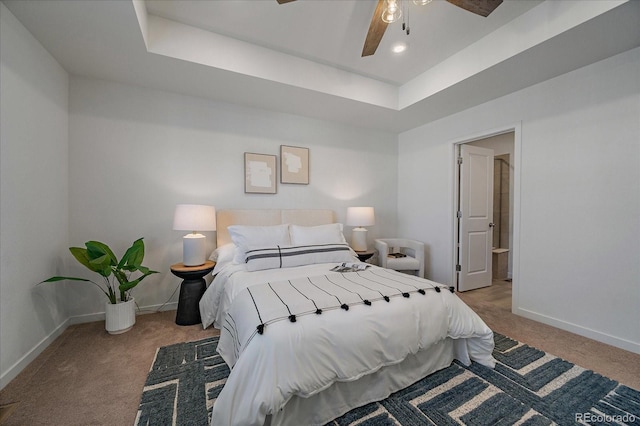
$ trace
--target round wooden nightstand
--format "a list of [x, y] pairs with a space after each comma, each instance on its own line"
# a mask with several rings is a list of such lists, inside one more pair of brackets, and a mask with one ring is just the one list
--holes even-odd
[[182, 263], [178, 263], [171, 266], [171, 272], [178, 277], [183, 279], [180, 290], [176, 319], [176, 324], [181, 325], [193, 325], [201, 322], [199, 307], [199, 302], [206, 289], [206, 282], [203, 277], [212, 271], [215, 266], [215, 262], [207, 260], [203, 265], [193, 266], [186, 266]]

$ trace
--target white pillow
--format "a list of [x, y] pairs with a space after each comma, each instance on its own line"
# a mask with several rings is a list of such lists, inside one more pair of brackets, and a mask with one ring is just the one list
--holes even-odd
[[228, 226], [227, 229], [237, 249], [234, 258], [235, 263], [245, 263], [245, 253], [248, 247], [261, 247], [290, 245], [289, 224], [281, 224], [283, 225], [265, 226], [257, 226], [235, 225]]
[[306, 226], [290, 225], [291, 244], [294, 245], [335, 244], [341, 244], [346, 243], [342, 230], [343, 228], [341, 223], [334, 223], [330, 224], [315, 226]]
[[212, 273], [214, 276], [226, 265], [231, 263], [235, 263], [234, 261], [236, 250], [236, 246], [232, 243], [228, 243], [216, 248], [209, 259], [217, 263], [216, 264]]
[[256, 248], [249, 248], [246, 253], [246, 262], [248, 271], [255, 271], [269, 269], [285, 268], [312, 264], [325, 263], [358, 262], [357, 258], [353, 256], [350, 247], [346, 243], [342, 244], [326, 244], [299, 246], [283, 246]]
[[211, 255], [209, 259], [215, 262], [220, 263], [225, 263], [233, 260], [236, 248], [233, 243], [228, 243], [216, 248]]

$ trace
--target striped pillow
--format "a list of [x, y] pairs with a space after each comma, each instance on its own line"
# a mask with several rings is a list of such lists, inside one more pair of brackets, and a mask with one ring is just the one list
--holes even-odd
[[248, 271], [255, 271], [269, 269], [285, 268], [320, 263], [349, 262], [354, 260], [351, 248], [346, 244], [319, 244], [315, 245], [295, 246], [279, 246], [263, 248], [248, 249], [246, 252], [246, 262]]

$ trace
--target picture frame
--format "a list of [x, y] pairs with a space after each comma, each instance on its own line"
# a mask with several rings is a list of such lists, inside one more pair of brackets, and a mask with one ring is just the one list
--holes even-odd
[[284, 145], [280, 145], [280, 182], [284, 184], [300, 184], [305, 185], [309, 184], [309, 148]]
[[276, 184], [277, 178], [277, 160], [276, 155], [263, 154], [246, 152], [244, 154], [244, 162], [245, 184], [244, 193], [250, 193], [273, 194], [277, 193], [277, 188]]

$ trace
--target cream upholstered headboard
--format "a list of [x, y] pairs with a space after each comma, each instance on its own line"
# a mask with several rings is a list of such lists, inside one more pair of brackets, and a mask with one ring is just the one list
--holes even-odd
[[316, 226], [335, 222], [335, 216], [333, 210], [315, 209], [251, 209], [247, 210], [221, 210], [217, 211], [217, 247], [232, 242], [229, 234], [226, 226], [237, 225], [266, 226], [284, 224], [292, 224], [304, 226]]

